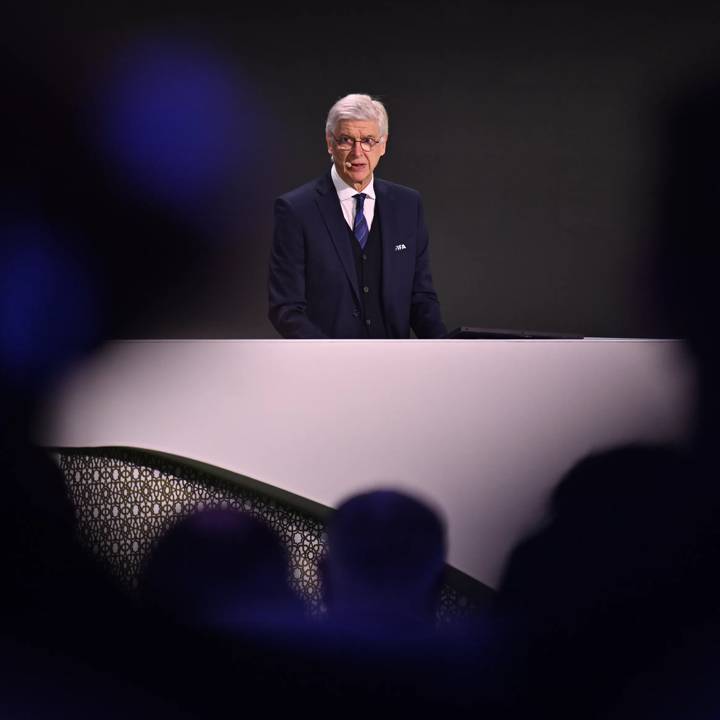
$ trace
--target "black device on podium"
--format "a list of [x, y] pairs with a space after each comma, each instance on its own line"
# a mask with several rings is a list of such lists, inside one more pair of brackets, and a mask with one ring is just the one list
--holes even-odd
[[583, 335], [566, 334], [507, 329], [485, 328], [464, 326], [460, 326], [450, 331], [446, 337], [449, 339], [584, 339]]

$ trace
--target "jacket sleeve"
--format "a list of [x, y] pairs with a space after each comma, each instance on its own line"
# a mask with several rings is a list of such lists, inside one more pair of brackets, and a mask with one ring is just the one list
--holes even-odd
[[269, 266], [269, 319], [283, 338], [323, 338], [327, 337], [320, 329], [311, 322], [306, 313], [305, 274], [305, 247], [302, 226], [289, 203], [281, 197], [275, 201], [273, 241]]
[[422, 201], [418, 195], [417, 222], [417, 240], [415, 266], [411, 302], [410, 325], [418, 338], [442, 338], [447, 336], [447, 329], [443, 322], [438, 298], [434, 288], [430, 269], [429, 246], [429, 238], [427, 228], [425, 224]]

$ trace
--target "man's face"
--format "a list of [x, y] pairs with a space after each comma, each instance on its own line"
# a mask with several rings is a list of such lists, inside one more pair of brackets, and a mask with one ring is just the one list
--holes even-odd
[[369, 150], [363, 149], [359, 142], [354, 142], [349, 149], [343, 149], [338, 145], [348, 141], [372, 139], [378, 141], [381, 137], [378, 125], [374, 121], [358, 120], [341, 120], [333, 133], [326, 136], [328, 151], [332, 156], [337, 171], [344, 181], [359, 191], [369, 183], [375, 168], [386, 149], [386, 138], [376, 144]]

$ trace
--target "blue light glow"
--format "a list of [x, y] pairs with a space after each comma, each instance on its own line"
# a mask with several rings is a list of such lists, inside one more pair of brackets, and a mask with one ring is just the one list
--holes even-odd
[[150, 198], [184, 210], [197, 208], [225, 188], [232, 177], [241, 172], [244, 157], [254, 145], [251, 117], [251, 103], [238, 78], [227, 62], [195, 43], [167, 39], [138, 42], [128, 47], [118, 57], [103, 89], [97, 128], [103, 153], [131, 186]]
[[71, 361], [98, 341], [100, 313], [92, 282], [84, 268], [74, 259], [65, 246], [49, 229], [39, 222], [31, 221], [0, 228], [1, 247], [0, 252], [0, 370], [7, 379], [24, 382], [40, 382], [66, 367]]

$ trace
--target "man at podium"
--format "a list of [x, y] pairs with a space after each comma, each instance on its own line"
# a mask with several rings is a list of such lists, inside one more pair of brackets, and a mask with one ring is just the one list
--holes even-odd
[[350, 94], [337, 101], [329, 111], [326, 124], [326, 144], [333, 163], [328, 173], [277, 198], [274, 209], [274, 233], [269, 272], [269, 318], [280, 334], [287, 338], [408, 338], [412, 329], [418, 338], [440, 338], [447, 335], [430, 271], [427, 228], [425, 224], [421, 197], [418, 191], [374, 177], [374, 171], [387, 148], [388, 120], [384, 104], [365, 94]]

